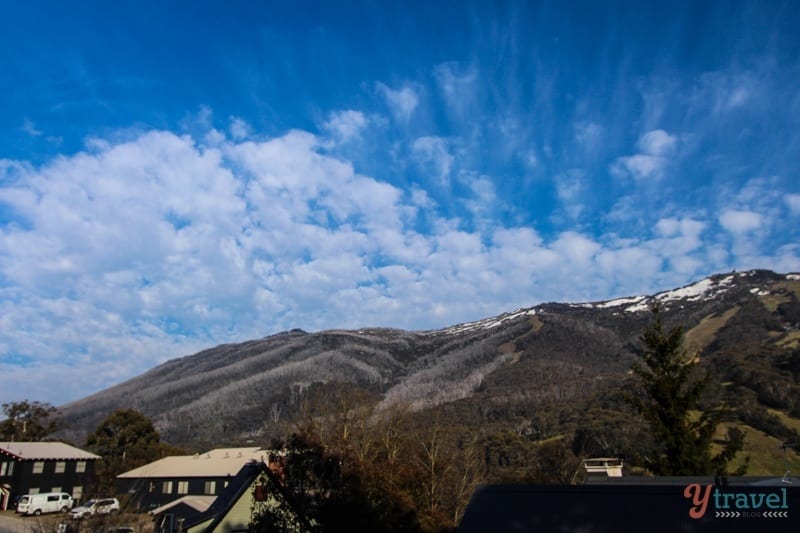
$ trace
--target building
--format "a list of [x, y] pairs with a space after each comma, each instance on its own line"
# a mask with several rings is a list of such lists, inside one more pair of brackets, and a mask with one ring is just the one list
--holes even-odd
[[101, 457], [61, 442], [0, 442], [0, 509], [8, 510], [17, 497], [26, 494], [33, 494], [47, 492], [65, 492], [71, 494], [75, 502], [80, 501], [93, 480], [95, 461]]
[[149, 511], [168, 504], [187, 496], [219, 496], [243, 467], [251, 461], [265, 461], [270, 453], [257, 447], [235, 448], [216, 449], [200, 454], [166, 457], [117, 476], [119, 492], [130, 495], [133, 506]]
[[247, 531], [254, 517], [268, 508], [281, 517], [280, 531], [304, 532], [313, 529], [292, 508], [284, 491], [280, 476], [274, 472], [263, 461], [251, 461], [243, 466], [231, 480], [219, 496], [211, 504], [190, 496], [152, 511], [155, 522], [155, 530], [159, 533], [171, 533], [181, 531], [189, 533], [232, 533], [238, 531]]

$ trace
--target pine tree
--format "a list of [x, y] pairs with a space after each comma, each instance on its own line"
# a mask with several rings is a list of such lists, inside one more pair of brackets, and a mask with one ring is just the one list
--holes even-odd
[[158, 433], [149, 419], [143, 414], [133, 409], [119, 409], [105, 418], [87, 438], [85, 447], [102, 457], [96, 467], [97, 492], [115, 491], [116, 476], [124, 472], [158, 459], [162, 456], [162, 447]]
[[720, 451], [714, 455], [712, 447], [718, 426], [728, 411], [724, 406], [703, 410], [699, 416], [693, 416], [693, 412], [699, 411], [699, 402], [710, 381], [709, 371], [698, 377], [696, 357], [684, 348], [684, 329], [678, 326], [666, 331], [663, 323], [660, 306], [656, 303], [653, 307], [653, 321], [644, 331], [640, 338], [645, 347], [641, 360], [634, 363], [631, 369], [639, 382], [637, 392], [627, 396], [629, 402], [650, 426], [655, 447], [645, 459], [646, 466], [654, 475], [711, 475], [724, 474], [728, 464], [743, 445], [742, 433], [734, 428], [728, 430], [728, 439], [716, 443], [720, 445]]

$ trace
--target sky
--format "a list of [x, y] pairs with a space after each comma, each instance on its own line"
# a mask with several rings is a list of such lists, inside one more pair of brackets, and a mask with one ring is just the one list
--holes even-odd
[[222, 344], [260, 338], [296, 327], [309, 331], [380, 326], [416, 330], [441, 328], [547, 302], [597, 301], [670, 289], [731, 269], [767, 268], [783, 273], [800, 271], [800, 3], [792, 1], [549, 2], [499, 1], [416, 2], [126, 1], [44, 2], [8, 2], [0, 19], [0, 403], [27, 399], [62, 404], [114, 385], [170, 359]]

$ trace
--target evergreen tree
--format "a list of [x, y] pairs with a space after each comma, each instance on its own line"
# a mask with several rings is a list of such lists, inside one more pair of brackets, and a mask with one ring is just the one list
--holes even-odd
[[653, 308], [653, 321], [644, 331], [640, 338], [645, 347], [641, 360], [632, 365], [632, 371], [639, 381], [638, 392], [627, 396], [629, 402], [650, 426], [656, 448], [649, 453], [645, 460], [647, 468], [656, 475], [708, 475], [725, 473], [727, 465], [743, 445], [743, 437], [740, 431], [733, 429], [728, 431], [728, 439], [719, 442], [720, 451], [714, 455], [712, 448], [718, 426], [728, 411], [722, 406], [704, 410], [697, 416], [692, 415], [699, 410], [699, 402], [710, 381], [709, 371], [698, 377], [695, 357], [683, 347], [684, 332], [682, 327], [675, 327], [667, 331], [664, 327], [660, 306], [656, 304]]
[[2, 410], [7, 419], [0, 421], [0, 441], [44, 441], [48, 436], [61, 428], [61, 421], [57, 409], [49, 403], [24, 400], [19, 402], [2, 403]]
[[117, 475], [160, 458], [162, 453], [159, 435], [152, 423], [145, 415], [133, 409], [120, 409], [105, 418], [87, 438], [85, 447], [101, 456], [96, 468], [97, 485], [96, 490], [102, 492], [114, 491]]

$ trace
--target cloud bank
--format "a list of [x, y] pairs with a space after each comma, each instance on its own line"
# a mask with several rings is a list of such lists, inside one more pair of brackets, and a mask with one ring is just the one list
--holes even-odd
[[[85, 151], [35, 167], [20, 161], [2, 161], [0, 199], [16, 216], [0, 229], [2, 372], [9, 379], [27, 383], [34, 372], [42, 388], [27, 388], [29, 396], [67, 399], [83, 391], [101, 388], [172, 357], [223, 342], [255, 338], [296, 327], [312, 330], [374, 326], [432, 329], [550, 300], [583, 301], [636, 293], [683, 282], [705, 269], [723, 268], [734, 262], [725, 239], [761, 266], [787, 270], [797, 267], [797, 250], [791, 246], [777, 254], [761, 256], [747, 239], [768, 223], [769, 212], [723, 207], [716, 216], [659, 218], [644, 237], [564, 231], [545, 239], [535, 228], [491, 223], [470, 230], [458, 219], [444, 217], [429, 196], [418, 189], [406, 190], [358, 173], [351, 163], [324, 152], [330, 139], [296, 130], [274, 138], [256, 139], [246, 134], [251, 128], [237, 118], [228, 135], [210, 128], [200, 139], [161, 130], [142, 132], [121, 143], [91, 139]], [[443, 140], [423, 138], [413, 142], [413, 150], [442, 177], [450, 160]], [[362, 122], [358, 113], [334, 113], [327, 125], [329, 134], [337, 138], [356, 136]], [[640, 148], [654, 156], [670, 151], [674, 140], [664, 132], [650, 132], [639, 141]], [[492, 184], [473, 176], [477, 197], [492, 197]], [[752, 189], [734, 197], [739, 202], [762, 197]], [[65, 384], [59, 396], [47, 390], [53, 379]], [[780, 197], [760, 209], [783, 209]], [[793, 196], [784, 201], [796, 217]]]

